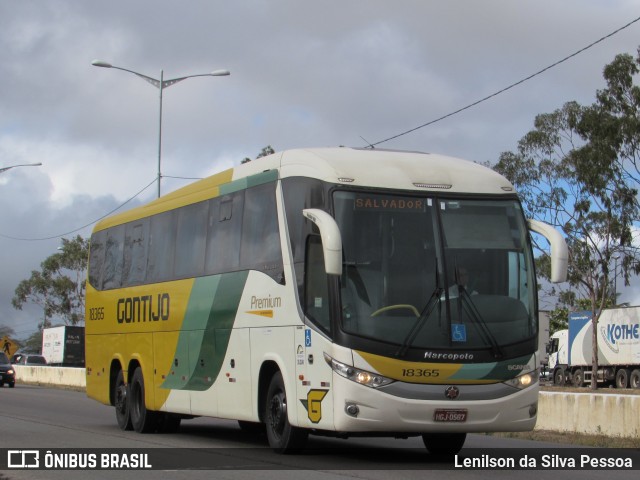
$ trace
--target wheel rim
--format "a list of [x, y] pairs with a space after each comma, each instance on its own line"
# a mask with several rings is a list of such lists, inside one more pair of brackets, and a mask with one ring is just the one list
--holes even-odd
[[287, 407], [286, 398], [283, 392], [279, 391], [272, 397], [270, 407], [270, 425], [272, 432], [280, 436], [283, 434], [287, 418]]
[[116, 389], [115, 407], [118, 412], [122, 414], [126, 413], [127, 390], [126, 385], [120, 383]]
[[621, 369], [618, 373], [618, 387], [621, 388], [626, 388], [628, 384], [628, 378], [626, 372], [622, 371]]

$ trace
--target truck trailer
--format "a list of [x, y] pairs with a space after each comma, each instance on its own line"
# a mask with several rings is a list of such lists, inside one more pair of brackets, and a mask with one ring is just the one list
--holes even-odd
[[[640, 388], [640, 307], [630, 307], [602, 310], [597, 327], [598, 361], [596, 382], [612, 384], [619, 388]], [[588, 312], [570, 312], [567, 329], [558, 331], [551, 335], [548, 345], [549, 366], [554, 385], [570, 385], [581, 387], [592, 382], [592, 313]]]
[[49, 365], [69, 367], [85, 367], [85, 328], [77, 326], [60, 326], [56, 327], [43, 329], [42, 350], [42, 355], [46, 358]]

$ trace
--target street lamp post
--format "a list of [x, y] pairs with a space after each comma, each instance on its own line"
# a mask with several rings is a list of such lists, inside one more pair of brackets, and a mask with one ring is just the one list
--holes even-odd
[[8, 170], [18, 167], [36, 166], [40, 166], [43, 164], [41, 163], [33, 163], [29, 164], [22, 164], [16, 165], [0, 168], [0, 173], [6, 172]]
[[189, 78], [208, 76], [227, 76], [231, 73], [227, 70], [216, 70], [209, 73], [192, 75], [165, 80], [163, 76], [163, 69], [160, 73], [160, 79], [156, 79], [131, 70], [115, 66], [107, 62], [97, 60], [92, 61], [92, 66], [107, 68], [112, 68], [131, 73], [141, 78], [149, 83], [159, 89], [159, 124], [158, 147], [158, 170], [157, 174], [158, 194], [159, 198], [161, 194], [161, 163], [162, 141], [162, 117], [163, 95], [163, 90], [179, 82]]

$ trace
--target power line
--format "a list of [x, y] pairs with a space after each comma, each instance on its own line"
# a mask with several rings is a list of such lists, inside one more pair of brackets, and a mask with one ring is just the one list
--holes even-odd
[[501, 89], [494, 93], [445, 115], [413, 128], [380, 141], [368, 145], [368, 147], [373, 148], [377, 145], [390, 141], [441, 121], [471, 108], [503, 93], [539, 75], [563, 63], [609, 38], [639, 21], [640, 21], [640, 16], [625, 25], [560, 60], [508, 86]]
[[96, 223], [112, 214], [126, 205], [140, 195], [158, 180], [155, 177], [152, 181], [123, 203], [95, 220], [73, 230], [61, 234], [38, 238], [23, 238], [10, 236], [0, 233], [0, 237], [7, 239], [21, 241], [44, 241], [63, 237], [77, 232]]

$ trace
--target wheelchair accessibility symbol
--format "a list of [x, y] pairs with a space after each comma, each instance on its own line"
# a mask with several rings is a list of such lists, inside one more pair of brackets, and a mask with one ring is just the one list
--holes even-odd
[[466, 342], [467, 340], [466, 326], [463, 324], [451, 324], [451, 336], [453, 342]]

